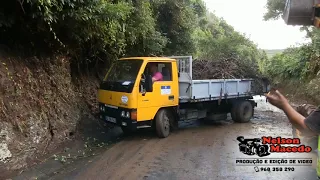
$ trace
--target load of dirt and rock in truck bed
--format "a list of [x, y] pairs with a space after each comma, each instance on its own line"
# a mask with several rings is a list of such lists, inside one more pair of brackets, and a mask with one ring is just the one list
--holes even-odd
[[262, 76], [256, 63], [252, 62], [253, 63], [245, 63], [241, 60], [231, 57], [226, 58], [212, 59], [197, 59], [192, 62], [192, 71], [193, 79], [201, 80], [206, 79], [253, 79], [252, 88], [253, 92], [258, 94], [262, 93], [265, 89], [265, 84], [268, 83], [268, 79]]

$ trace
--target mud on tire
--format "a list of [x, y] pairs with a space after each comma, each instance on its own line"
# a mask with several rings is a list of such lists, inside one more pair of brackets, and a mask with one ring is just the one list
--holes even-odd
[[234, 121], [240, 123], [244, 123], [249, 122], [253, 115], [253, 107], [251, 102], [243, 100], [244, 101], [235, 102], [232, 107], [231, 112], [231, 116]]
[[158, 136], [158, 137], [162, 138], [166, 138], [170, 133], [170, 122], [171, 122], [173, 117], [171, 112], [169, 110], [165, 109], [160, 109], [157, 114], [155, 118], [156, 132]]

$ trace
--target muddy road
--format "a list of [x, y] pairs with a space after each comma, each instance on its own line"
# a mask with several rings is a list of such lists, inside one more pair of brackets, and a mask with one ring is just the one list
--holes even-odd
[[[151, 180], [160, 179], [167, 180], [174, 179], [208, 179], [219, 180], [230, 179], [234, 180], [273, 179], [278, 179], [285, 180], [294, 179], [301, 180], [305, 179], [310, 180], [316, 179], [315, 164], [316, 166], [316, 156], [311, 153], [307, 154], [287, 153], [275, 153], [259, 159], [279, 159], [286, 158], [289, 162], [289, 158], [299, 160], [296, 158], [307, 159], [312, 158], [313, 164], [300, 164], [290, 165], [276, 164], [272, 165], [236, 164], [237, 159], [247, 159], [260, 158], [257, 156], [249, 156], [244, 154], [239, 151], [239, 142], [235, 139], [239, 136], [243, 136], [246, 138], [259, 138], [262, 136], [280, 136], [288, 138], [291, 137], [291, 126], [283, 113], [267, 104], [264, 99], [261, 100], [257, 99], [258, 105], [256, 109], [254, 117], [250, 123], [240, 124], [233, 122], [230, 117], [227, 121], [221, 122], [211, 122], [193, 121], [181, 123], [179, 131], [172, 133], [168, 138], [162, 139], [157, 138], [154, 133], [147, 131], [142, 131], [130, 137], [126, 137], [98, 155], [78, 161], [62, 167], [58, 172], [47, 174], [39, 168], [31, 173], [27, 171], [12, 179], [31, 179], [35, 177], [38, 179], [101, 179], [126, 179], [130, 180], [137, 179]], [[282, 171], [272, 171], [274, 167], [282, 167]], [[262, 169], [270, 167], [270, 172], [263, 172]]]

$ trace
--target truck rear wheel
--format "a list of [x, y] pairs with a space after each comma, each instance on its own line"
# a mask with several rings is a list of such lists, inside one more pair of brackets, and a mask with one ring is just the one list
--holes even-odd
[[231, 111], [231, 115], [232, 119], [236, 122], [243, 123], [249, 122], [253, 115], [253, 108], [252, 104], [248, 101], [239, 101], [241, 102], [236, 102], [233, 106]]
[[156, 128], [156, 130], [158, 137], [162, 138], [166, 138], [170, 133], [170, 118], [174, 118], [173, 117], [169, 111], [165, 109], [160, 109], [157, 114], [155, 118]]

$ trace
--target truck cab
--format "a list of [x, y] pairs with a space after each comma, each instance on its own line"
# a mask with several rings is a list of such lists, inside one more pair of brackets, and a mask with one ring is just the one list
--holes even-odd
[[[133, 57], [131, 58], [123, 58], [116, 61], [111, 67], [107, 73], [98, 91], [98, 97], [100, 112], [100, 119], [120, 126], [125, 133], [130, 133], [136, 129], [152, 127], [156, 124], [152, 121], [157, 115], [164, 119], [169, 115], [158, 110], [165, 108], [174, 111], [178, 105], [179, 101], [178, 69], [176, 60], [162, 57]], [[162, 130], [162, 136], [168, 136], [170, 123], [169, 120], [158, 124]], [[153, 82], [153, 76], [155, 72], [151, 72], [153, 66], [157, 67], [154, 70], [162, 75], [162, 79]]]

